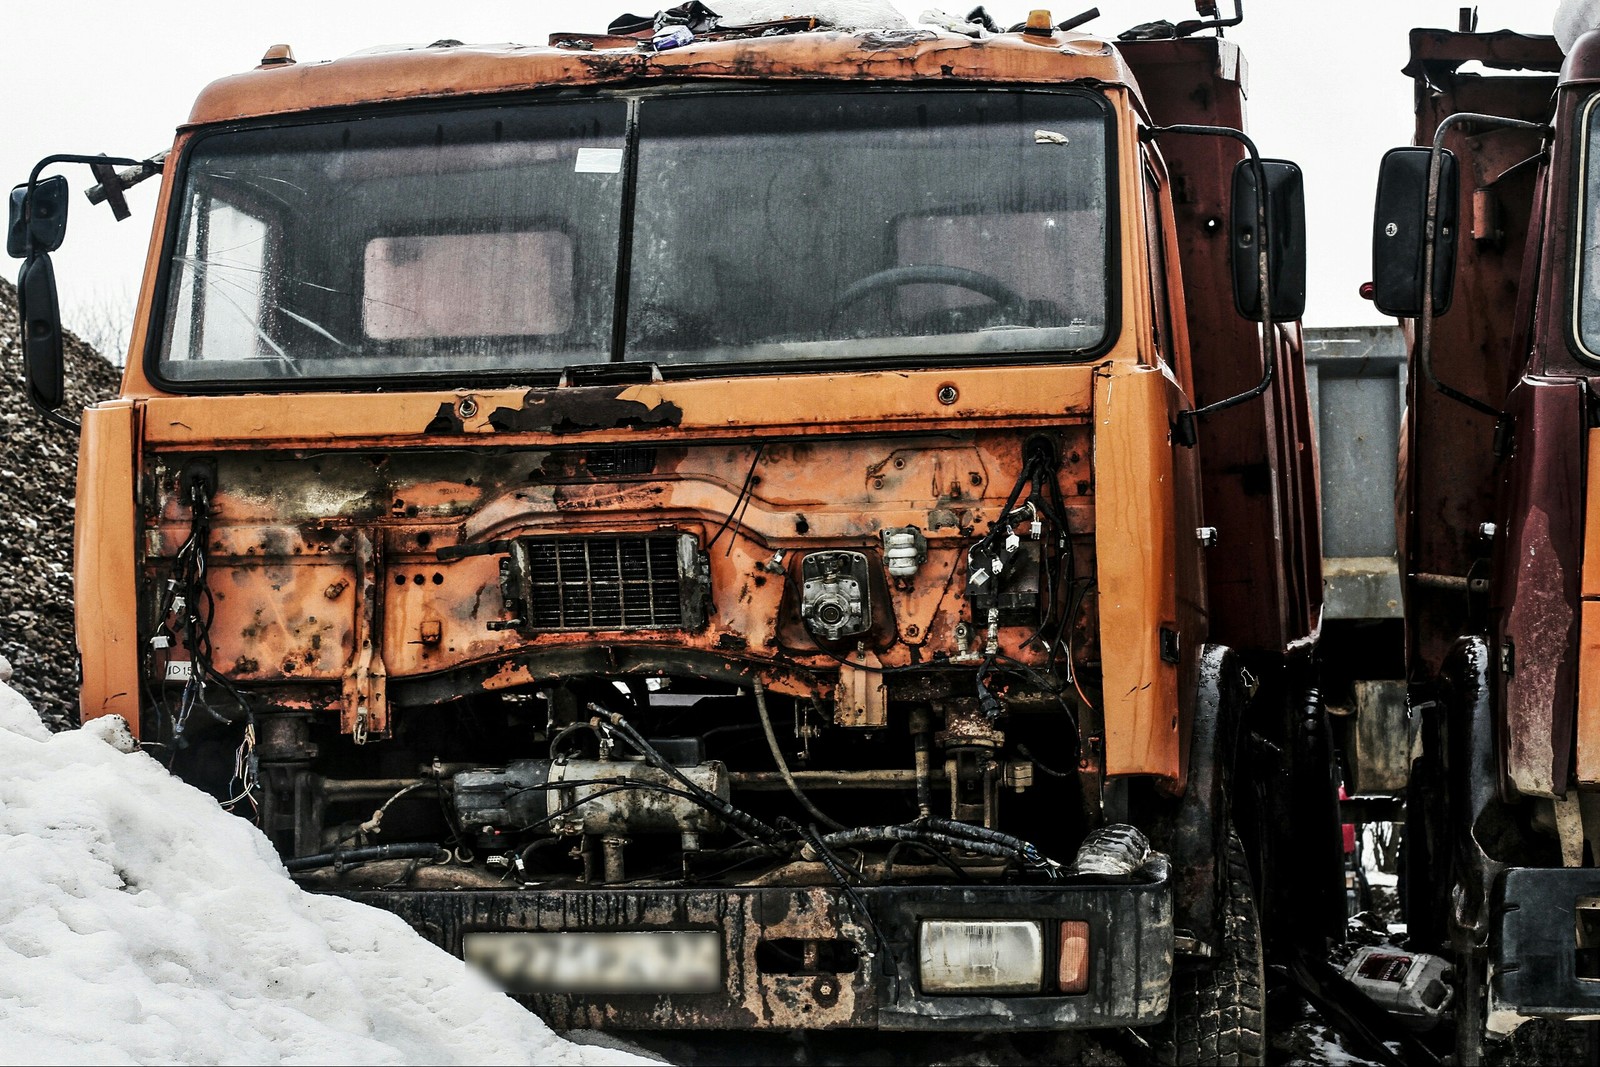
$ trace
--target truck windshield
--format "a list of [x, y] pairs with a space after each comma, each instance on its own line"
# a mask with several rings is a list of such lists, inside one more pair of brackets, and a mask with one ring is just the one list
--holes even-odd
[[879, 91], [873, 92], [695, 93], [434, 111], [214, 133], [196, 142], [185, 165], [181, 213], [170, 259], [160, 377], [173, 383], [528, 374], [630, 358], [714, 373], [714, 367], [1001, 358], [1013, 353], [1088, 353], [1107, 339], [1110, 250], [1105, 109], [1098, 97], [1083, 92]]

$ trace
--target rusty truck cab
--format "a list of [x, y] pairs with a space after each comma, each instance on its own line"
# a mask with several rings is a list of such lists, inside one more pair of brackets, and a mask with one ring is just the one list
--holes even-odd
[[[558, 34], [550, 47], [436, 45], [299, 65], [283, 50], [205, 90], [169, 152], [123, 394], [83, 418], [77, 579], [84, 717], [120, 713], [174, 770], [258, 822], [306, 885], [392, 908], [441, 945], [478, 961], [559, 1026], [1038, 1028], [1154, 1024], [1166, 1014], [1176, 953], [1202, 961], [1222, 944], [1216, 873], [1236, 844], [1226, 800], [1252, 676], [1290, 705], [1289, 660], [1315, 638], [1315, 501], [1295, 325], [1273, 325], [1278, 365], [1261, 398], [1199, 425], [1199, 448], [1173, 438], [1186, 410], [1248, 390], [1264, 373], [1257, 325], [1237, 312], [1227, 285], [1236, 140], [1150, 137], [1157, 120], [1239, 124], [1244, 90], [1238, 50], [1218, 38], [1115, 45], [1046, 26], [978, 38], [927, 31], [714, 36], [662, 52], [625, 38]], [[1209, 621], [1205, 550], [1224, 544], [1228, 619]], [[1131, 63], [1171, 111], [1153, 119]]]

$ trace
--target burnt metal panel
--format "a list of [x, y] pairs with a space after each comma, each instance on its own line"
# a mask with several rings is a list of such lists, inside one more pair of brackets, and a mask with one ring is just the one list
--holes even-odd
[[[884, 941], [879, 942], [842, 894], [832, 886], [716, 889], [663, 888], [554, 890], [354, 891], [339, 894], [396, 913], [428, 939], [459, 957], [465, 933], [487, 931], [591, 931], [715, 929], [723, 931], [723, 989], [715, 993], [606, 995], [538, 994], [516, 996], [558, 1029], [795, 1029], [874, 1028], [900, 1030], [1039, 1030], [1152, 1024], [1165, 1015], [1173, 968], [1172, 893], [1163, 878], [1131, 884], [1066, 883], [1047, 886], [865, 886], [857, 890]], [[1005, 996], [922, 995], [917, 989], [917, 926], [922, 919], [1033, 919], [1046, 921], [1046, 981], [1053, 980], [1058, 921], [1081, 921], [1090, 924], [1089, 990], [1081, 995]], [[855, 968], [840, 970], [837, 962], [814, 973], [764, 968], [758, 950], [763, 943], [796, 941], [849, 942], [854, 952], [833, 953], [834, 960], [854, 957]]]
[[1491, 1028], [1499, 1014], [1560, 1018], [1600, 1016], [1600, 983], [1597, 978], [1597, 923], [1595, 903], [1600, 900], [1600, 871], [1589, 869], [1512, 868], [1503, 872], [1494, 887], [1490, 951], [1489, 1008]]

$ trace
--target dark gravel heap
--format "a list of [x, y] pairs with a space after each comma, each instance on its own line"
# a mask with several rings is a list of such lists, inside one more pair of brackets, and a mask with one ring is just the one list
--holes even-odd
[[[0, 651], [14, 667], [13, 686], [30, 699], [52, 730], [78, 723], [77, 663], [73, 632], [72, 549], [77, 437], [47, 423], [27, 402], [22, 369], [15, 287], [0, 278]], [[82, 407], [116, 395], [122, 373], [76, 336], [66, 334], [67, 402], [62, 411], [73, 419]]]

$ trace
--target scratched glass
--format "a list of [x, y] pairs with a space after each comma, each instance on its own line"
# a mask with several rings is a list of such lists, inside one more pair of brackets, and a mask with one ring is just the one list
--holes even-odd
[[664, 364], [768, 361], [857, 361], [885, 357], [995, 357], [1024, 352], [1090, 353], [1106, 339], [1109, 267], [1106, 110], [1093, 94], [998, 91], [879, 91], [647, 98], [640, 102], [638, 181], [627, 320], [628, 356]]
[[627, 103], [613, 100], [415, 113], [214, 134], [200, 139], [184, 163], [183, 211], [170, 264], [162, 376], [172, 381], [371, 377], [556, 368], [610, 358]]
[[183, 157], [179, 217], [165, 273], [166, 308], [157, 377], [172, 383], [347, 381], [361, 385], [397, 378], [530, 377], [624, 359], [715, 374], [718, 367], [942, 362], [1092, 355], [1110, 336], [1111, 252], [1106, 108], [1100, 97], [1084, 91], [853, 91], [636, 93], [580, 102], [550, 100], [381, 114], [205, 134]]

